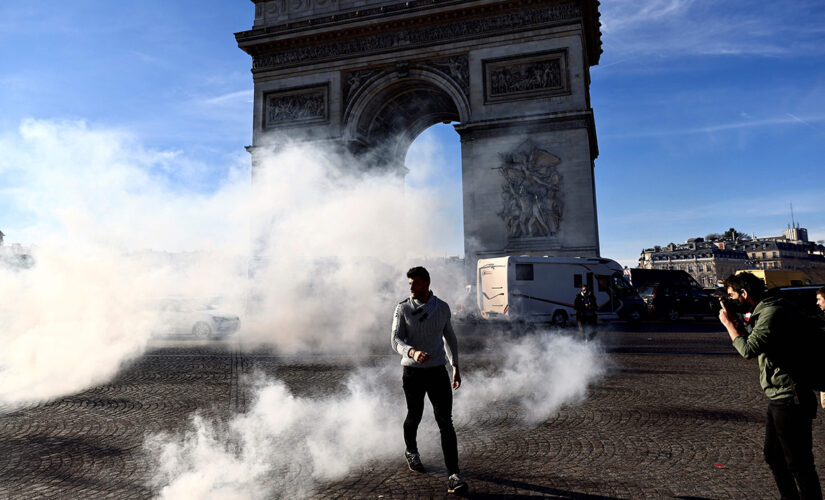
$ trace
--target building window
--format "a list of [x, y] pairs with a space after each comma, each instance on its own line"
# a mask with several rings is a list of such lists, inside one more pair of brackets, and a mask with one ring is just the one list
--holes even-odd
[[688, 272], [692, 273], [693, 271], [693, 267], [692, 265], [688, 265]]
[[765, 259], [766, 257], [766, 252], [762, 252], [762, 259]]
[[773, 258], [777, 258], [778, 256], [777, 252], [773, 252], [773, 254], [772, 252]]

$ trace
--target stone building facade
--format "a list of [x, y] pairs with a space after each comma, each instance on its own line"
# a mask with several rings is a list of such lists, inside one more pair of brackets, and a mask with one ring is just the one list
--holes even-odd
[[801, 271], [810, 277], [813, 283], [825, 283], [825, 249], [823, 245], [808, 241], [805, 228], [792, 228], [783, 232], [783, 236], [748, 239], [727, 239], [719, 241], [706, 241], [702, 238], [692, 238], [683, 244], [671, 243], [664, 247], [657, 246], [642, 251], [639, 261], [639, 267], [647, 269], [668, 269], [683, 270], [689, 273], [703, 286], [713, 286], [738, 270], [750, 269], [787, 270]]
[[646, 269], [682, 270], [688, 272], [701, 285], [707, 287], [715, 286], [720, 281], [739, 270], [750, 268], [747, 253], [736, 245], [723, 242], [706, 242], [701, 238], [694, 238], [683, 244], [678, 244], [671, 243], [664, 247], [657, 246], [652, 248], [643, 250], [639, 260], [639, 267]]

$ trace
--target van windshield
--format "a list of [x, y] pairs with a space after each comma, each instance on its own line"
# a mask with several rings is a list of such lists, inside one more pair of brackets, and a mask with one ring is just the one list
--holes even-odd
[[626, 279], [622, 274], [617, 272], [613, 274], [612, 279], [612, 283], [615, 289], [620, 291], [627, 292], [633, 291], [633, 287]]

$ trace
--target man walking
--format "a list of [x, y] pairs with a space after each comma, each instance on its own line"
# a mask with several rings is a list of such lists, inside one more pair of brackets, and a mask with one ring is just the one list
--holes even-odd
[[[822, 499], [822, 494], [812, 452], [812, 420], [815, 416], [817, 407], [814, 392], [794, 381], [789, 374], [788, 365], [795, 349], [805, 349], [805, 345], [798, 345], [799, 319], [778, 297], [766, 296], [764, 282], [748, 272], [729, 277], [725, 282], [729, 300], [723, 303], [718, 317], [726, 328], [736, 350], [747, 360], [757, 356], [760, 370], [760, 384], [769, 401], [767, 413], [764, 452], [765, 461], [772, 471], [782, 499]], [[744, 314], [741, 320], [736, 313]]]
[[[451, 323], [451, 314], [449, 306], [430, 291], [430, 275], [424, 267], [414, 267], [407, 272], [411, 296], [398, 304], [395, 311], [392, 329], [391, 342], [393, 350], [402, 356], [403, 375], [402, 381], [407, 407], [407, 414], [403, 427], [406, 447], [405, 456], [410, 471], [424, 472], [417, 446], [417, 430], [423, 414], [425, 393], [429, 397], [441, 436], [441, 444], [448, 475], [448, 493], [465, 493], [468, 485], [459, 478], [457, 439], [452, 420], [452, 389], [458, 389], [461, 383], [458, 361], [457, 341]], [[449, 360], [452, 370], [452, 381], [444, 365]]]

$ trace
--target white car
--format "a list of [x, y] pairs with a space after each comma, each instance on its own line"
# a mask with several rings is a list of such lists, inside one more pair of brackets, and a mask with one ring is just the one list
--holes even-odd
[[157, 309], [159, 314], [156, 328], [153, 332], [153, 336], [164, 336], [187, 337], [201, 339], [219, 339], [224, 338], [237, 331], [240, 326], [239, 316], [222, 310], [220, 301], [215, 299], [207, 300], [202, 300], [187, 298], [167, 298], [158, 302]]

